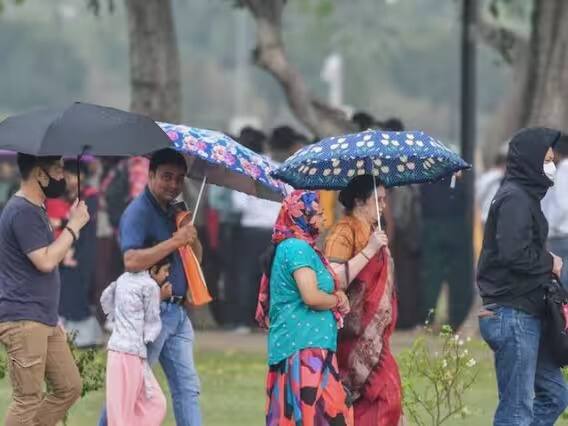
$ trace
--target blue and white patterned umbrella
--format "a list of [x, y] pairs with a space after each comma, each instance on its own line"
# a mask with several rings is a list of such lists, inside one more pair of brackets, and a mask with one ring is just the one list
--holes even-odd
[[346, 187], [352, 178], [361, 175], [374, 175], [387, 187], [391, 187], [419, 183], [434, 182], [471, 167], [455, 153], [446, 147], [441, 142], [421, 131], [391, 132], [376, 130], [369, 130], [360, 133], [327, 138], [315, 144], [305, 147], [286, 160], [272, 175], [296, 188], [303, 189], [315, 189], [340, 190]]
[[278, 181], [270, 175], [277, 168], [271, 161], [236, 142], [225, 134], [215, 131], [174, 124], [157, 122], [163, 131], [168, 135], [172, 143], [172, 147], [185, 155], [188, 165], [188, 176], [192, 178], [252, 195], [256, 197], [276, 201], [281, 201], [285, 193], [284, 183]]

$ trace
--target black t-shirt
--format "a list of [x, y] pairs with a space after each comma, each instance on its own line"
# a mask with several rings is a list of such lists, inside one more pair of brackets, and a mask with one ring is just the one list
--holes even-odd
[[26, 320], [36, 321], [54, 327], [58, 321], [58, 308], [60, 293], [60, 278], [58, 268], [49, 273], [40, 272], [28, 258], [27, 254], [51, 244], [54, 239], [52, 230], [48, 218], [44, 209], [31, 203], [22, 197], [14, 196], [6, 205], [0, 218], [0, 322]]

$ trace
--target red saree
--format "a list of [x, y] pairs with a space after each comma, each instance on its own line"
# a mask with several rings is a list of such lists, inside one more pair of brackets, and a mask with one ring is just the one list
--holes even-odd
[[[397, 303], [393, 277], [393, 264], [388, 250], [384, 249], [367, 264], [350, 286], [347, 292], [351, 305], [351, 313], [345, 317], [345, 324], [339, 335], [338, 350], [338, 362], [341, 376], [344, 383], [351, 391], [355, 399], [354, 406], [355, 426], [398, 426], [402, 418], [402, 391], [398, 367], [390, 347], [390, 339], [395, 328], [397, 316]], [[367, 243], [369, 232], [364, 239], [362, 232], [368, 232], [355, 218], [345, 217], [331, 233], [326, 244], [326, 254], [331, 261], [347, 261], [356, 255]], [[351, 252], [347, 254], [347, 249], [350, 244]]]

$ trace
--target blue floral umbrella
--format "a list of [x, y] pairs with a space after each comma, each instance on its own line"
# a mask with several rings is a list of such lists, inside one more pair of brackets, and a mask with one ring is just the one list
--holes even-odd
[[252, 195], [259, 198], [276, 201], [281, 201], [285, 193], [285, 185], [271, 176], [271, 172], [275, 171], [276, 167], [271, 161], [243, 146], [226, 135], [220, 132], [181, 125], [157, 122], [158, 124], [169, 137], [172, 143], [172, 147], [184, 155], [188, 164], [188, 177], [202, 180], [202, 185], [195, 210], [197, 210], [206, 184], [210, 183]]
[[[340, 190], [345, 188], [354, 177], [364, 175], [374, 175], [385, 187], [389, 187], [437, 181], [471, 166], [436, 139], [422, 132], [415, 131], [403, 132], [392, 132], [376, 130], [369, 130], [361, 133], [327, 138], [313, 145], [303, 148], [284, 162], [272, 175], [298, 189], [324, 190]], [[380, 226], [380, 213], [375, 179], [375, 199], [379, 228]]]
[[328, 138], [302, 149], [285, 161], [272, 175], [296, 188], [312, 189], [340, 190], [346, 187], [352, 178], [361, 175], [374, 175], [387, 187], [438, 181], [470, 166], [455, 153], [446, 147], [439, 141], [423, 132], [416, 131], [400, 132], [391, 132], [376, 130], [370, 130], [360, 133]]

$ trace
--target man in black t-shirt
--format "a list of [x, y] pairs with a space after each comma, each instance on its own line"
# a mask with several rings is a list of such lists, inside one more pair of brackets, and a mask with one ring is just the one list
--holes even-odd
[[[81, 393], [81, 380], [68, 345], [65, 333], [57, 324], [60, 284], [58, 266], [90, 218], [84, 202], [75, 202], [67, 226], [55, 241], [43, 204], [46, 198], [58, 198], [66, 190], [61, 157], [36, 157], [18, 153], [18, 165], [22, 179], [20, 189], [6, 205], [0, 218], [0, 340], [8, 353], [10, 375], [13, 391], [12, 402], [6, 414], [5, 425], [54, 425], [64, 417], [67, 411]], [[52, 392], [44, 395], [43, 386], [44, 379], [51, 385]]]

